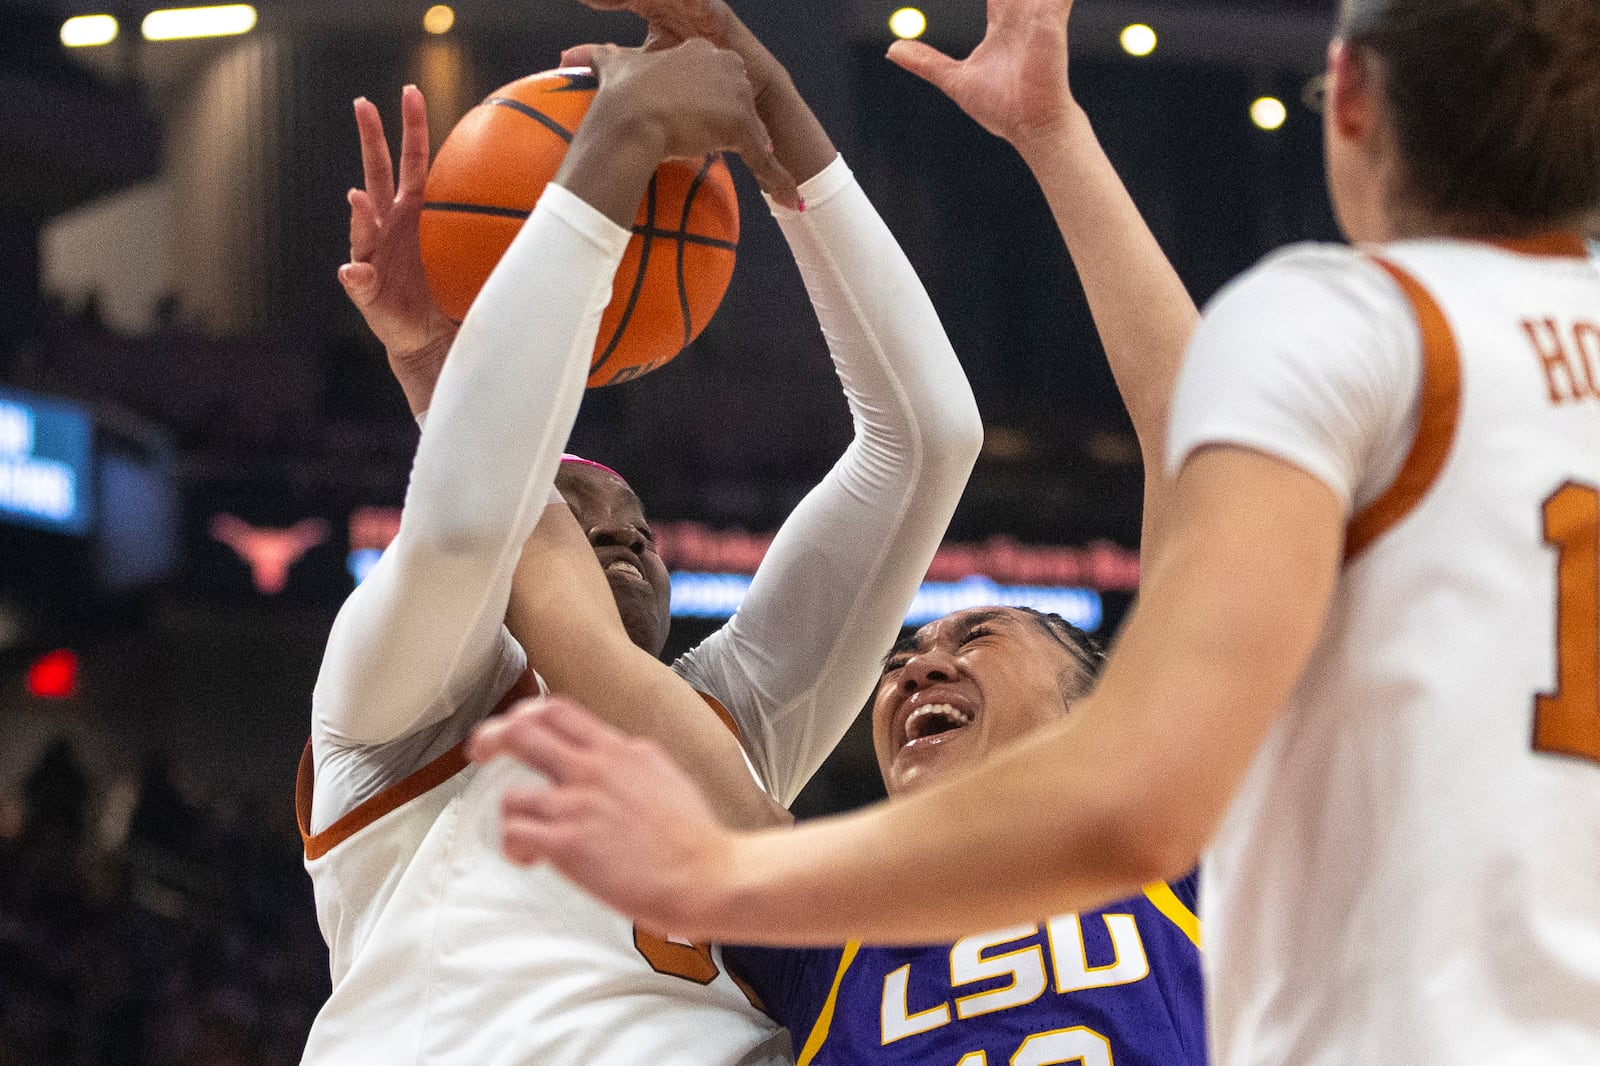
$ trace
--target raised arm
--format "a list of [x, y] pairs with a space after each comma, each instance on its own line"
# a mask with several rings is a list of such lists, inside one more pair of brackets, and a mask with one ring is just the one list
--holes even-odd
[[968, 59], [958, 62], [917, 41], [899, 41], [890, 50], [888, 58], [939, 88], [986, 129], [1010, 142], [1028, 163], [1047, 199], [1078, 272], [1110, 364], [1140, 442], [1146, 481], [1143, 550], [1151, 559], [1171, 504], [1171, 482], [1162, 463], [1172, 394], [1185, 349], [1199, 321], [1195, 306], [1101, 147], [1087, 116], [1071, 92], [1068, 74], [1068, 23], [1074, 0], [989, 0], [988, 33]]
[[1186, 465], [1176, 484], [1179, 519], [1097, 689], [1066, 721], [1043, 730], [976, 769], [889, 804], [783, 831], [736, 835], [720, 827], [691, 783], [649, 746], [626, 746], [599, 723], [570, 706], [548, 720], [519, 714], [483, 727], [473, 740], [474, 759], [514, 753], [555, 783], [549, 792], [508, 796], [505, 853], [518, 863], [550, 862], [607, 903], [650, 927], [723, 942], [797, 945], [845, 942], [930, 943], [1069, 910], [1091, 909], [1187, 871], [1217, 826], [1314, 647], [1341, 559], [1344, 511], [1336, 494], [1303, 470], [1258, 452], [1224, 446], [1200, 453]]
[[402, 138], [397, 180], [380, 113], [372, 102], [363, 97], [355, 101], [354, 111], [359, 133], [365, 187], [350, 189], [350, 261], [340, 267], [337, 278], [385, 350], [391, 369], [402, 388], [414, 417], [427, 412], [442, 369], [458, 328], [436, 303], [426, 278], [420, 252], [419, 223], [429, 165], [429, 136], [425, 99], [416, 86], [405, 86], [402, 95]]
[[584, 0], [592, 6], [630, 9], [650, 20], [652, 44], [703, 36], [741, 55], [778, 158], [802, 181], [803, 212], [772, 206], [805, 280], [851, 409], [856, 437], [832, 471], [785, 522], [735, 619], [680, 661], [677, 668], [692, 684], [722, 700], [739, 724], [748, 752], [773, 796], [788, 804], [827, 756], [876, 684], [881, 656], [893, 641], [965, 487], [982, 441], [982, 426], [970, 388], [930, 301], [908, 260], [861, 190], [787, 72], [722, 0]]
[[495, 654], [518, 556], [550, 497], [556, 466], [582, 396], [593, 344], [634, 213], [650, 175], [663, 157], [724, 148], [747, 151], [782, 192], [788, 178], [764, 150], [764, 134], [748, 103], [731, 90], [744, 87], [743, 70], [731, 55], [706, 46], [650, 58], [606, 52], [600, 91], [552, 186], [492, 274], [466, 320], [442, 371], [418, 453], [399, 534], [380, 563], [347, 603], [334, 627], [314, 699], [314, 713], [325, 736], [337, 744], [377, 744], [405, 736], [449, 710], [452, 693], [477, 679]]
[[836, 465], [784, 522], [734, 619], [686, 656], [677, 669], [699, 687], [723, 697], [740, 725], [753, 759], [774, 795], [788, 804], [832, 750], [876, 685], [883, 655], [894, 641], [958, 504], [982, 443], [983, 428], [969, 385], [928, 297], [906, 257], [841, 159], [801, 187], [808, 208], [802, 214], [775, 208], [816, 309], [852, 413], [854, 438]]

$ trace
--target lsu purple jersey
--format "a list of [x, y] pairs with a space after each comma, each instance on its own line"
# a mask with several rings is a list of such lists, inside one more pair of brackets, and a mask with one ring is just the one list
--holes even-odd
[[1205, 1066], [1206, 1050], [1194, 873], [1177, 883], [1151, 885], [1142, 894], [1095, 912], [1063, 915], [1037, 926], [1017, 926], [939, 946], [886, 948], [854, 944], [829, 949], [724, 948], [728, 969], [759, 996], [768, 1012], [790, 1031], [799, 1066], [844, 1066], [848, 1064], [917, 1064], [921, 1066]]

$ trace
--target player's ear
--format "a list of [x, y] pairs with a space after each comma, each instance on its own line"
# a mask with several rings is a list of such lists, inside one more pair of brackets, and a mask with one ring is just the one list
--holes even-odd
[[1370, 138], [1377, 121], [1378, 95], [1371, 55], [1341, 40], [1336, 40], [1329, 46], [1326, 106], [1326, 116], [1342, 140], [1363, 144]]

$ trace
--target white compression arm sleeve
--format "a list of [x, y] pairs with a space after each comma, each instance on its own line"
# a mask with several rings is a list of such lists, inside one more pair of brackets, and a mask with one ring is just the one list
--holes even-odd
[[313, 697], [314, 724], [333, 744], [377, 745], [408, 735], [449, 715], [495, 661], [517, 559], [551, 495], [560, 455], [576, 418], [600, 321], [629, 234], [570, 192], [552, 183], [491, 276], [467, 316], [445, 365], [423, 429], [398, 534], [382, 559], [344, 605], [334, 626]]
[[969, 384], [930, 301], [908, 260], [841, 158], [801, 187], [808, 207], [803, 214], [772, 205], [810, 293], [853, 414], [855, 439], [824, 481], [806, 497], [780, 530], [736, 617], [678, 662], [676, 669], [697, 688], [723, 701], [739, 726], [754, 766], [772, 796], [787, 806], [838, 742], [877, 683], [881, 665], [949, 523], [981, 446], [983, 428]]

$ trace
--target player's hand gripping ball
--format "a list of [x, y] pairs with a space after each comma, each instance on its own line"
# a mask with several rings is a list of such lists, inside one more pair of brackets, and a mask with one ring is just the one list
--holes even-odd
[[[570, 141], [598, 89], [597, 79], [586, 69], [564, 69], [526, 77], [501, 88], [465, 116], [442, 145], [427, 182], [419, 230], [424, 266], [436, 299], [450, 318], [460, 321], [560, 165]], [[633, 235], [616, 276], [613, 298], [602, 319], [588, 382], [590, 388], [631, 380], [667, 363], [700, 334], [720, 304], [734, 271], [740, 223], [735, 189], [726, 163], [718, 154], [698, 162], [668, 161], [654, 175], [633, 226]]]

